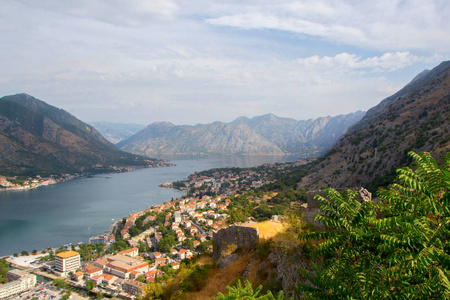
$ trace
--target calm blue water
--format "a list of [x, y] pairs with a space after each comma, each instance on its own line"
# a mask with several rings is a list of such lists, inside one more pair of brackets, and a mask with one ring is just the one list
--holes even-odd
[[293, 161], [299, 157], [287, 156], [218, 156], [208, 157], [186, 156], [184, 157], [169, 157], [170, 161], [177, 165], [173, 167], [149, 169], [141, 169], [126, 173], [97, 175], [90, 178], [84, 177], [50, 186], [27, 191], [16, 191], [0, 192], [0, 255], [9, 255], [15, 252], [38, 250], [50, 247], [58, 247], [65, 244], [82, 242], [86, 243], [89, 237], [103, 233], [109, 228], [113, 221], [156, 204], [162, 203], [181, 196], [177, 190], [159, 188], [158, 184], [167, 181], [171, 182], [187, 178], [192, 173], [218, 167], [251, 167], [267, 163]]

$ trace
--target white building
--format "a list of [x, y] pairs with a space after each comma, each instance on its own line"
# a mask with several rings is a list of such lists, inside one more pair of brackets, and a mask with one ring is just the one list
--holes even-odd
[[32, 288], [36, 285], [36, 277], [34, 274], [30, 274], [26, 272], [23, 272], [19, 270], [13, 270], [9, 271], [7, 277], [10, 278], [17, 278], [17, 280], [12, 281], [2, 285], [0, 285], [0, 299], [2, 299], [19, 293], [28, 290]]
[[80, 256], [78, 252], [74, 251], [67, 251], [56, 254], [56, 263], [55, 268], [57, 273], [61, 274], [61, 276], [63, 276], [68, 275], [66, 274], [70, 272], [74, 272], [78, 269], [81, 268], [80, 260]]

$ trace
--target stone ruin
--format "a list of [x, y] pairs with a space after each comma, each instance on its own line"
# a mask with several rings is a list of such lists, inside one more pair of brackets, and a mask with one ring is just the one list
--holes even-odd
[[259, 233], [258, 228], [255, 228], [243, 226], [232, 225], [221, 229], [213, 234], [212, 242], [213, 240], [213, 259], [216, 263], [223, 255], [232, 254], [227, 252], [231, 249], [234, 251], [238, 249], [247, 250], [251, 250], [256, 249], [256, 246], [259, 240]]

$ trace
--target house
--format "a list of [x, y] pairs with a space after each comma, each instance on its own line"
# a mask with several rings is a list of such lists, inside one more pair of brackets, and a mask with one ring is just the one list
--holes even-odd
[[80, 281], [83, 279], [84, 273], [81, 271], [79, 271], [72, 274], [72, 280], [79, 282]]
[[160, 270], [152, 270], [145, 273], [145, 280], [148, 281], [152, 282], [154, 281], [156, 277], [160, 277], [164, 275], [164, 274], [165, 273]]
[[92, 280], [94, 276], [99, 276], [103, 274], [103, 269], [98, 268], [92, 265], [87, 265], [84, 269], [84, 279], [88, 280]]
[[125, 250], [119, 252], [119, 254], [126, 255], [132, 257], [134, 257], [139, 255], [139, 249], [136, 247], [133, 248]]
[[145, 284], [132, 279], [129, 280], [125, 280], [122, 284], [122, 289], [127, 293], [131, 295], [135, 295], [137, 294], [142, 296], [147, 285]]
[[181, 212], [179, 211], [175, 211], [174, 216], [174, 222], [177, 223], [181, 223]]
[[186, 254], [187, 250], [183, 249], [181, 249], [177, 254], [178, 258], [180, 259], [184, 259], [186, 258]]
[[113, 284], [117, 279], [117, 277], [113, 275], [107, 274], [103, 274], [102, 283], [108, 285], [108, 286]]
[[156, 258], [155, 261], [155, 265], [158, 266], [162, 266], [163, 262], [165, 266], [166, 261], [166, 258]]
[[195, 241], [194, 239], [193, 244], [195, 248], [199, 246], [200, 244], [200, 242], [196, 240]]
[[102, 283], [102, 279], [103, 279], [102, 275], [94, 275], [90, 280], [96, 283], [96, 285], [100, 285]]
[[196, 233], [198, 233], [198, 229], [196, 227], [192, 226], [190, 227], [188, 228], [190, 229], [188, 229], [191, 236], [195, 236]]
[[135, 271], [131, 271], [129, 277], [131, 279], [136, 279], [140, 274], [139, 272]]
[[123, 238], [123, 239], [127, 239], [131, 237], [130, 236], [127, 229], [122, 229], [124, 230], [120, 230], [122, 231], [120, 232]]
[[115, 243], [116, 240], [114, 235], [112, 234], [110, 235], [109, 236], [109, 243], [112, 243], [110, 244]]
[[98, 258], [100, 259], [95, 260], [93, 265], [98, 268], [103, 269], [104, 269], [104, 268], [108, 262], [107, 260], [103, 258]]
[[171, 267], [174, 269], [179, 269], [180, 267], [180, 263], [178, 262], [173, 262], [172, 264], [171, 262]]
[[197, 233], [196, 238], [202, 242], [206, 241], [206, 234], [198, 234]]

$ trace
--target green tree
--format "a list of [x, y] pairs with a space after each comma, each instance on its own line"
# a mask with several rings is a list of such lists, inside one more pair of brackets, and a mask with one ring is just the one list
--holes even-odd
[[5, 259], [1, 259], [0, 262], [0, 283], [4, 283], [8, 282], [8, 279], [6, 278], [8, 271], [8, 264], [6, 260]]
[[67, 283], [64, 279], [60, 278], [55, 278], [53, 281], [53, 285], [61, 289], [63, 289], [67, 287]]
[[182, 243], [182, 245], [183, 247], [188, 249], [192, 251], [194, 250], [194, 247], [192, 239], [189, 238], [185, 240]]
[[225, 294], [220, 293], [216, 296], [215, 300], [239, 300], [243, 299], [250, 300], [281, 300], [285, 299], [283, 292], [279, 292], [275, 297], [269, 290], [266, 295], [258, 296], [263, 288], [261, 285], [254, 291], [251, 284], [247, 279], [245, 282], [245, 287], [242, 286], [240, 280], [238, 280], [236, 286], [234, 287], [227, 286], [228, 294], [224, 295]]
[[450, 238], [450, 196], [448, 192], [450, 185], [450, 163], [449, 154], [444, 155], [441, 166], [437, 164], [429, 153], [408, 153], [414, 160], [413, 169], [406, 167], [398, 170], [397, 182], [379, 192], [381, 201], [378, 205], [371, 201], [362, 203], [355, 200], [355, 192], [347, 191], [341, 194], [331, 189], [327, 190], [327, 198], [316, 196], [320, 203], [320, 207], [324, 214], [316, 216], [329, 230], [303, 234], [299, 237], [305, 240], [321, 240], [314, 253], [317, 257], [312, 273], [303, 269], [303, 274], [312, 284], [299, 286], [297, 293], [307, 298], [320, 299], [324, 298], [343, 299], [390, 299], [394, 298], [417, 299], [450, 299]]
[[28, 251], [24, 250], [21, 252], [22, 257], [23, 256], [27, 256], [30, 255]]
[[145, 277], [144, 275], [140, 275], [135, 279], [138, 281], [144, 283], [146, 282]]
[[96, 282], [94, 281], [89, 280], [87, 281], [86, 282], [86, 289], [89, 291], [96, 287]]

